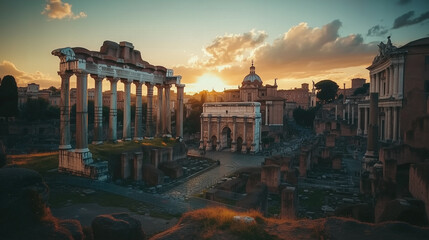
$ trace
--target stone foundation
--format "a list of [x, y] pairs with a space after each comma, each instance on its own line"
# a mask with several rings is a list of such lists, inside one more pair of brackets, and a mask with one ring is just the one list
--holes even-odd
[[79, 176], [88, 177], [93, 179], [102, 180], [106, 180], [108, 175], [108, 165], [106, 161], [102, 162], [94, 163], [93, 161], [91, 152], [87, 149], [82, 150], [80, 149], [75, 149], [71, 150], [59, 150], [59, 163], [58, 172], [68, 173]]

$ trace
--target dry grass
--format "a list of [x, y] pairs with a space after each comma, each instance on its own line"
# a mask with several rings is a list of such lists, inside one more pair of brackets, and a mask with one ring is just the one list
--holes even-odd
[[[208, 239], [218, 232], [230, 232], [231, 234], [239, 239], [277, 239], [269, 234], [264, 230], [265, 223], [270, 220], [263, 217], [260, 212], [256, 211], [240, 212], [235, 212], [235, 211], [220, 207], [216, 207], [214, 208], [209, 208], [201, 209], [184, 214], [181, 223], [185, 223], [189, 221], [199, 223], [201, 226], [201, 237], [204, 239]], [[234, 216], [248, 216], [253, 218], [256, 222], [250, 223], [240, 222], [233, 219]]]
[[47, 172], [52, 169], [54, 169], [58, 167], [58, 152], [50, 152], [46, 153], [36, 153], [30, 154], [12, 155], [8, 155], [7, 157], [10, 164], [17, 165], [21, 167], [26, 168], [32, 169], [38, 172], [43, 174]]
[[106, 142], [102, 144], [98, 145], [94, 145], [90, 144], [89, 147], [95, 161], [101, 160], [102, 161], [108, 161], [118, 159], [120, 159], [122, 153], [132, 151], [141, 151], [141, 146], [169, 147], [173, 146], [176, 142], [174, 138], [156, 138], [150, 140], [146, 139], [139, 141], [129, 141], [113, 143], [111, 142]]

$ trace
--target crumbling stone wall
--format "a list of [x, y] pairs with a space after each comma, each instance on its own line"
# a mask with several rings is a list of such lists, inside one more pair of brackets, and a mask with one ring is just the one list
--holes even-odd
[[425, 203], [426, 215], [429, 216], [429, 163], [422, 163], [418, 164], [413, 164], [410, 166], [409, 177], [409, 190], [412, 195], [416, 198], [423, 201]]

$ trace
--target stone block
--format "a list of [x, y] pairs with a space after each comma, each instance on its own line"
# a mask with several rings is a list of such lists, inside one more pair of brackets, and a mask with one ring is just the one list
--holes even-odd
[[156, 168], [152, 165], [144, 164], [142, 167], [143, 171], [143, 175], [142, 177], [145, 182], [149, 185], [151, 186], [155, 186], [161, 184], [163, 184], [164, 176], [163, 172], [157, 168]]
[[224, 182], [218, 186], [217, 185], [217, 189], [234, 192], [241, 192], [245, 189], [246, 185], [246, 181], [243, 180], [239, 178], [237, 178], [227, 181]]
[[159, 162], [160, 164], [159, 157], [159, 149], [151, 149], [150, 152], [150, 158], [151, 162], [150, 162], [152, 166], [155, 166], [153, 167], [158, 168]]
[[297, 192], [295, 187], [287, 187], [282, 190], [281, 195], [281, 218], [284, 219], [296, 219], [297, 205]]
[[326, 142], [325, 146], [328, 147], [335, 147], [335, 141], [336, 135], [334, 134], [328, 134], [326, 137]]
[[250, 173], [250, 174], [247, 180], [246, 187], [246, 193], [250, 193], [257, 184], [261, 182], [261, 173], [259, 172], [253, 172], [255, 173]]
[[272, 193], [278, 193], [278, 189], [280, 182], [280, 167], [276, 165], [268, 165], [262, 167], [261, 176], [261, 182], [267, 186], [269, 192]]
[[299, 162], [299, 169], [300, 177], [304, 177], [308, 176], [306, 174], [308, 166], [307, 162], [308, 154], [307, 152], [301, 152]]
[[332, 169], [337, 170], [341, 170], [342, 166], [342, 157], [341, 155], [337, 155], [333, 157], [332, 162]]
[[251, 192], [250, 192], [243, 198], [237, 201], [237, 206], [240, 207], [247, 209], [254, 209], [262, 212], [262, 213], [266, 212], [267, 205], [268, 189], [266, 185], [262, 183], [259, 183], [253, 188]]
[[396, 160], [394, 159], [386, 159], [385, 161], [384, 159], [383, 176], [384, 181], [387, 181], [396, 182], [397, 164]]
[[136, 152], [134, 153], [133, 162], [133, 180], [137, 181], [141, 181], [142, 179], [142, 170], [143, 160], [143, 156], [142, 152]]
[[133, 164], [132, 161], [132, 157], [130, 153], [122, 153], [121, 158], [121, 178], [123, 179], [127, 179], [131, 177]]
[[166, 176], [168, 176], [173, 179], [179, 178], [179, 177], [183, 176], [183, 171], [182, 166], [177, 163], [178, 162], [172, 161], [174, 162], [165, 162], [160, 165], [160, 168]]

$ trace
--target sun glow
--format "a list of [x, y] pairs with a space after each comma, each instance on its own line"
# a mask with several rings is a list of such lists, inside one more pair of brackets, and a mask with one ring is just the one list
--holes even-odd
[[212, 74], [205, 74], [201, 76], [200, 76], [195, 83], [187, 84], [186, 85], [186, 92], [192, 93], [196, 93], [205, 90], [211, 91], [214, 90], [218, 92], [222, 92], [225, 88], [229, 88], [228, 87], [221, 78], [218, 77]]

